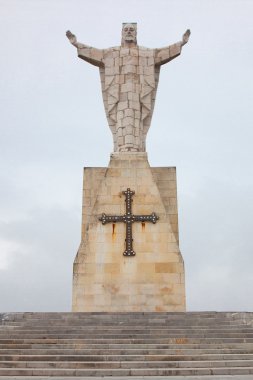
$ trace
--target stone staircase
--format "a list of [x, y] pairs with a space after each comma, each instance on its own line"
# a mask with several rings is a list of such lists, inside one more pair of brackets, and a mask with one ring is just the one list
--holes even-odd
[[59, 379], [84, 378], [101, 378], [112, 377], [121, 379], [130, 377], [134, 379], [167, 377], [179, 379], [184, 376], [194, 379], [218, 378], [223, 379], [253, 379], [253, 313], [194, 312], [182, 313], [167, 313], [137, 312], [135, 313], [9, 313], [0, 315], [0, 379], [21, 378], [28, 379], [35, 376], [39, 379], [54, 377]]

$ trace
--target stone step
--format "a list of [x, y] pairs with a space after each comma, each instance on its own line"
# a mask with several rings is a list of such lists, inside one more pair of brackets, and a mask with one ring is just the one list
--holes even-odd
[[13, 368], [0, 369], [0, 376], [45, 376], [49, 377], [62, 376], [62, 377], [75, 376], [83, 377], [92, 376], [98, 376], [102, 377], [107, 376], [154, 376], [191, 376], [196, 375], [200, 376], [209, 375], [253, 375], [253, 367], [211, 367], [206, 368], [150, 368], [125, 369], [121, 368], [117, 369], [52, 369], [54, 368], [46, 369], [23, 368], [11, 369]]
[[[169, 377], [161, 376], [156, 376], [155, 379], [158, 380], [187, 380], [185, 379], [192, 380], [252, 380], [252, 375], [209, 375], [197, 376], [193, 375], [189, 376], [176, 376], [170, 375]], [[34, 376], [0, 376], [0, 379], [5, 379], [3, 380], [12, 379], [12, 380], [16, 379], [23, 380], [21, 379], [30, 380], [34, 380]], [[111, 376], [87, 376], [84, 380], [112, 380]], [[68, 376], [70, 377], [60, 376], [55, 376], [54, 380], [78, 380], [84, 379], [84, 377], [74, 376], [76, 377]], [[131, 375], [131, 380], [153, 380], [155, 376], [132, 376]], [[130, 377], [122, 376], [115, 376], [113, 379], [116, 380], [129, 380]], [[36, 380], [48, 380], [48, 376], [36, 376]]]
[[21, 332], [7, 332], [3, 334], [0, 333], [0, 340], [12, 338], [13, 339], [17, 339], [22, 336], [25, 339], [35, 338], [36, 339], [43, 338], [46, 336], [53, 339], [67, 339], [65, 338], [74, 339], [91, 339], [95, 340], [102, 339], [116, 339], [114, 340], [123, 339], [128, 339], [132, 338], [139, 339], [159, 339], [160, 337], [163, 339], [204, 339], [219, 339], [223, 338], [228, 339], [248, 339], [249, 341], [253, 341], [253, 334], [249, 333], [234, 333], [230, 332], [224, 333], [212, 333], [208, 332], [196, 333], [193, 332], [189, 333], [160, 333], [156, 333], [152, 332], [144, 334], [131, 331], [132, 332], [113, 333], [115, 334], [103, 332], [98, 333], [82, 332], [71, 333], [66, 331], [65, 333], [54, 333], [47, 331], [43, 331], [39, 333], [33, 332], [27, 332], [27, 331], [23, 333]]
[[24, 348], [14, 348], [8, 347], [4, 349], [0, 349], [0, 355], [94, 355], [162, 355], [210, 355], [253, 355], [253, 348], [238, 348], [234, 349], [230, 348], [204, 349], [196, 349], [178, 348], [174, 349], [168, 348], [164, 349], [160, 348], [154, 349], [151, 348], [147, 349], [142, 349], [134, 348], [130, 349], [121, 347], [116, 349], [109, 349], [89, 348], [85, 349], [71, 348], [73, 349], [64, 348], [60, 345], [57, 347], [54, 345], [49, 346], [45, 345], [47, 347], [43, 348], [30, 347]]
[[[189, 376], [179, 376], [181, 375], [176, 376], [170, 375], [169, 377], [161, 376], [156, 376], [155, 379], [158, 380], [187, 380], [185, 379], [192, 380], [252, 380], [252, 375], [209, 375], [197, 376], [193, 375]], [[0, 379], [5, 379], [3, 380], [12, 379], [12, 380], [16, 379], [23, 380], [21, 379], [30, 380], [34, 380], [34, 376], [0, 376]], [[85, 380], [112, 380], [111, 376], [85, 376]], [[70, 377], [60, 376], [55, 376], [54, 380], [78, 380], [84, 379], [84, 377], [74, 376], [76, 377], [68, 376]], [[131, 380], [153, 380], [155, 376], [132, 376], [131, 375]], [[122, 376], [115, 376], [113, 379], [116, 380], [129, 380], [130, 377]], [[36, 376], [36, 380], [48, 380], [48, 376]]]
[[36, 331], [18, 331], [8, 330], [0, 333], [0, 341], [7, 338], [20, 339], [20, 336], [27, 340], [30, 336], [33, 338], [38, 336], [38, 340], [41, 335], [47, 334], [49, 337], [56, 336], [62, 338], [67, 336], [71, 339], [77, 339], [84, 336], [88, 337], [92, 336], [96, 337], [122, 337], [134, 335], [138, 337], [166, 336], [171, 337], [176, 337], [180, 336], [185, 337], [201, 337], [205, 336], [214, 337], [238, 337], [245, 336], [249, 338], [253, 338], [253, 332], [243, 331], [238, 331], [224, 330], [219, 332], [207, 330], [198, 331], [190, 330], [186, 331], [186, 330], [180, 332], [179, 330], [169, 331], [167, 330], [155, 332], [156, 331], [151, 331], [147, 328], [141, 332], [136, 331], [129, 328], [128, 330], [120, 331], [115, 330], [114, 332], [107, 331], [106, 329], [94, 332], [82, 330], [70, 331], [65, 330], [57, 331], [44, 330]]
[[146, 318], [142, 317], [138, 318], [127, 318], [123, 317], [114, 319], [113, 315], [111, 318], [95, 318], [86, 316], [86, 318], [72, 319], [71, 317], [63, 319], [45, 318], [40, 319], [23, 318], [10, 320], [6, 318], [2, 320], [2, 323], [9, 322], [16, 325], [23, 322], [28, 322], [32, 324], [44, 323], [68, 324], [71, 320], [75, 324], [79, 325], [81, 321], [87, 324], [98, 324], [102, 322], [104, 324], [113, 324], [124, 323], [139, 324], [143, 321], [154, 324], [161, 324], [165, 323], [170, 324], [193, 324], [198, 322], [204, 324], [212, 324], [219, 323], [223, 325], [225, 322], [233, 324], [237, 324], [240, 323], [244, 324], [248, 322], [252, 321], [252, 315], [245, 318], [222, 317], [217, 317], [203, 318], [202, 316], [191, 318], [184, 317], [174, 318], [169, 317], [157, 318]]
[[252, 368], [253, 364], [253, 360], [236, 360], [228, 361], [230, 360], [210, 361], [148, 361], [144, 363], [141, 361], [95, 361], [97, 362], [91, 361], [53, 361], [50, 360], [46, 361], [27, 361], [23, 362], [17, 361], [10, 361], [0, 362], [0, 368], [16, 368], [27, 369], [31, 368], [38, 369], [53, 369], [51, 368], [60, 369], [145, 369], [143, 368], [153, 369], [160, 368], [158, 369], [186, 368], [195, 369], [204, 368], [233, 368], [248, 367]]
[[123, 342], [125, 348], [168, 348], [168, 343], [170, 348], [176, 349], [187, 348], [237, 348], [235, 347], [242, 348], [246, 347], [249, 348], [253, 348], [253, 342], [234, 342], [230, 340], [226, 342], [223, 340], [214, 340], [211, 342], [204, 339], [200, 342], [188, 342], [182, 339], [174, 340], [169, 342], [167, 338], [164, 343], [159, 340], [156, 342], [138, 342], [131, 339], [129, 343], [124, 340], [121, 342], [116, 342], [115, 340], [111, 340], [110, 342], [103, 340], [99, 342], [95, 342], [94, 340], [89, 340], [88, 342], [84, 339], [49, 339], [45, 337], [41, 339], [6, 339], [0, 340], [0, 344], [48, 344], [52, 345], [57, 344], [73, 344], [76, 346], [82, 345], [82, 347], [93, 348], [116, 348], [122, 348], [122, 344]]
[[69, 327], [73, 326], [77, 328], [81, 326], [89, 327], [104, 326], [115, 326], [124, 327], [129, 325], [135, 327], [141, 328], [145, 325], [162, 328], [165, 326], [173, 328], [178, 326], [178, 328], [184, 327], [188, 328], [193, 326], [197, 327], [211, 327], [218, 328], [223, 326], [234, 327], [241, 326], [248, 327], [246, 326], [253, 327], [252, 321], [252, 317], [251, 319], [234, 320], [224, 319], [220, 321], [216, 320], [197, 319], [191, 320], [181, 319], [183, 320], [174, 320], [162, 319], [164, 320], [148, 319], [149, 320], [143, 319], [136, 320], [130, 319], [121, 319], [117, 320], [109, 319], [105, 321], [101, 320], [96, 320], [86, 318], [88, 319], [81, 319], [77, 321], [69, 319], [64, 321], [62, 320], [44, 320], [30, 321], [29, 319], [25, 319], [18, 322], [13, 322], [6, 320], [0, 322], [0, 327], [5, 326], [15, 327], [17, 328], [20, 326], [58, 326]]
[[253, 313], [218, 313], [210, 314], [198, 313], [194, 314], [188, 313], [181, 313], [177, 314], [173, 313], [161, 313], [160, 315], [151, 313], [100, 313], [96, 314], [92, 313], [78, 313], [78, 316], [72, 313], [60, 315], [52, 313], [45, 314], [41, 313], [30, 314], [26, 313], [14, 314], [10, 313], [8, 314], [1, 315], [0, 319], [3, 322], [7, 322], [28, 321], [37, 323], [41, 321], [47, 322], [48, 321], [55, 322], [62, 321], [66, 322], [70, 321], [75, 322], [85, 321], [85, 323], [97, 323], [102, 321], [104, 323], [120, 322], [124, 321], [139, 322], [161, 323], [165, 322], [170, 323], [182, 323], [197, 321], [203, 323], [232, 322], [236, 323], [240, 322], [245, 323], [248, 321], [252, 321], [253, 317]]
[[213, 316], [220, 317], [226, 316], [249, 315], [253, 312], [238, 312], [234, 311], [226, 312], [209, 311], [193, 312], [156, 312], [136, 312], [132, 311], [126, 312], [107, 312], [103, 311], [101, 312], [80, 312], [76, 313], [68, 312], [17, 312], [1, 313], [0, 315], [1, 317], [18, 318], [23, 318], [24, 316], [27, 318], [45, 318], [49, 317], [57, 319], [62, 319], [70, 317], [74, 319], [79, 319], [83, 317], [89, 316], [95, 318], [103, 318], [110, 317], [112, 314], [115, 319], [124, 316], [129, 317], [133, 316], [137, 318], [138, 317], [150, 317], [161, 318], [165, 316], [174, 317], [178, 317], [183, 316], [189, 318], [198, 316], [207, 317]]
[[[167, 380], [165, 379], [174, 380], [184, 380], [188, 379], [189, 380], [252, 380], [252, 375], [209, 375], [197, 376], [193, 375], [189, 376], [174, 376], [170, 375], [169, 377], [159, 376], [155, 377], [156, 380]], [[34, 376], [17, 376], [19, 377], [13, 376], [0, 376], [0, 379], [5, 379], [3, 380], [12, 379], [12, 380], [16, 379], [23, 380], [21, 379], [30, 380], [34, 380]], [[112, 376], [86, 376], [84, 380], [112, 380]], [[55, 376], [54, 380], [78, 380], [84, 379], [84, 377], [74, 376], [76, 377], [68, 376], [70, 377], [60, 376]], [[131, 379], [132, 380], [153, 380], [154, 376], [131, 376]], [[129, 380], [130, 378], [125, 376], [116, 376], [113, 380]], [[48, 380], [48, 376], [36, 376], [36, 380]]]
[[120, 333], [128, 331], [133, 331], [137, 333], [144, 333], [148, 331], [156, 333], [173, 332], [189, 333], [196, 332], [200, 332], [220, 333], [223, 331], [227, 333], [231, 332], [238, 333], [249, 333], [253, 334], [253, 326], [219, 326], [217, 329], [217, 326], [170, 326], [166, 325], [162, 326], [151, 326], [147, 325], [143, 326], [136, 326], [124, 325], [118, 326], [114, 325], [84, 326], [83, 325], [79, 326], [67, 325], [69, 326], [55, 325], [44, 325], [32, 326], [27, 324], [22, 326], [12, 326], [4, 325], [0, 326], [0, 333], [9, 332], [13, 332], [17, 333], [22, 332], [39, 332], [43, 331], [54, 332], [75, 332], [80, 331], [99, 334], [100, 332], [105, 330], [111, 333]]
[[12, 362], [16, 361], [23, 362], [42, 362], [47, 361], [52, 362], [56, 361], [63, 362], [61, 361], [68, 362], [92, 362], [114, 362], [118, 361], [121, 362], [125, 361], [130, 362], [134, 361], [151, 362], [156, 362], [163, 361], [167, 362], [190, 361], [228, 361], [235, 360], [233, 361], [243, 360], [248, 362], [253, 361], [253, 354], [199, 354], [193, 355], [173, 354], [175, 355], [162, 354], [128, 355], [124, 353], [120, 355], [90, 355], [74, 354], [70, 355], [66, 354], [50, 354], [2, 354], [0, 358], [0, 363], [5, 362]]
[[6, 332], [11, 333], [15, 333], [30, 331], [39, 333], [43, 331], [54, 332], [60, 332], [65, 331], [75, 333], [79, 331], [86, 332], [92, 332], [109, 331], [112, 333], [120, 333], [126, 331], [134, 331], [142, 333], [146, 330], [151, 331], [164, 333], [162, 332], [166, 331], [170, 332], [174, 331], [179, 332], [179, 331], [188, 332], [192, 333], [196, 331], [202, 332], [207, 331], [221, 333], [222, 331], [227, 332], [238, 332], [253, 333], [253, 329], [252, 326], [242, 326], [230, 327], [226, 326], [225, 328], [221, 327], [203, 326], [194, 326], [190, 327], [184, 326], [163, 326], [158, 328], [147, 324], [142, 327], [132, 326], [126, 324], [119, 326], [108, 326], [104, 325], [96, 326], [75, 326], [77, 327], [69, 326], [39, 326], [41, 327], [27, 325], [23, 327], [18, 326], [12, 327], [6, 325], [0, 327], [0, 335]]
[[[81, 341], [75, 342], [75, 340], [64, 340], [64, 342], [61, 340], [50, 340], [46, 339], [26, 340], [23, 343], [23, 339], [19, 339], [10, 342], [7, 340], [0, 344], [0, 350], [9, 349], [49, 349], [53, 348], [56, 349], [83, 350], [88, 349], [92, 350], [97, 349], [103, 350], [108, 349], [108, 350], [121, 348], [121, 345], [114, 344], [108, 345], [104, 343], [102, 345], [96, 344], [91, 344], [87, 345]], [[194, 344], [178, 344], [170, 345], [170, 349], [191, 349], [195, 350], [199, 349], [203, 350], [207, 349], [212, 350], [231, 350], [235, 349], [244, 350], [244, 349], [251, 350], [253, 349], [253, 343], [245, 343], [225, 344], [221, 345], [209, 344], [200, 344], [202, 345]], [[123, 349], [136, 350], [141, 350], [154, 349], [159, 350], [168, 348], [168, 345], [160, 344], [126, 344]]]
[[0, 331], [9, 330], [24, 330], [28, 328], [33, 330], [50, 329], [71, 329], [75, 330], [80, 329], [102, 329], [106, 328], [115, 330], [118, 329], [136, 329], [143, 330], [145, 325], [146, 326], [151, 329], [156, 329], [161, 330], [166, 329], [170, 330], [174, 329], [195, 330], [193, 329], [203, 330], [207, 329], [219, 331], [223, 329], [228, 330], [241, 330], [243, 329], [248, 331], [253, 330], [253, 323], [250, 321], [243, 323], [197, 323], [196, 321], [191, 323], [150, 323], [143, 321], [139, 323], [132, 323], [128, 321], [122, 321], [118, 323], [101, 323], [84, 323], [80, 322], [79, 324], [69, 322], [64, 324], [62, 323], [34, 323], [30, 324], [27, 320], [25, 323], [21, 323], [13, 325], [9, 323], [5, 322], [0, 325]]
[[130, 329], [140, 331], [144, 330], [144, 326], [149, 329], [154, 331], [173, 330], [182, 330], [187, 331], [198, 330], [200, 331], [205, 330], [216, 331], [218, 332], [223, 330], [226, 331], [240, 331], [244, 330], [249, 332], [253, 332], [253, 325], [247, 324], [235, 324], [237, 325], [227, 324], [222, 325], [220, 324], [196, 324], [198, 325], [190, 324], [189, 325], [183, 324], [150, 324], [145, 322], [138, 324], [132, 324], [124, 322], [117, 324], [85, 324], [75, 325], [70, 323], [65, 325], [47, 324], [31, 325], [28, 323], [17, 326], [10, 326], [6, 324], [0, 326], [0, 332], [5, 331], [23, 331], [29, 329], [36, 331], [43, 330], [51, 330], [55, 331], [64, 330], [69, 330], [74, 331], [87, 329], [87, 331], [102, 330], [106, 329], [114, 331], [122, 331]]
[[166, 325], [162, 326], [152, 326], [147, 324], [140, 326], [131, 326], [127, 324], [117, 325], [99, 325], [94, 326], [86, 325], [75, 326], [71, 325], [65, 326], [59, 325], [40, 325], [32, 326], [28, 324], [20, 326], [16, 326], [0, 325], [0, 334], [6, 331], [15, 332], [24, 332], [28, 330], [36, 332], [45, 331], [63, 331], [74, 332], [78, 331], [97, 332], [106, 330], [112, 332], [123, 332], [131, 329], [131, 331], [142, 332], [147, 329], [151, 331], [157, 332], [172, 331], [184, 331], [188, 332], [197, 331], [206, 331], [215, 332], [219, 333], [223, 331], [232, 332], [246, 332], [253, 333], [253, 326], [238, 325], [234, 326], [228, 326], [224, 327], [220, 326], [217, 329], [217, 326], [170, 326]]
[[153, 350], [123, 350], [125, 349], [117, 350], [74, 350], [50, 348], [51, 349], [26, 349], [28, 350], [9, 349], [1, 350], [0, 355], [5, 356], [14, 356], [18, 355], [21, 356], [26, 355], [41, 356], [46, 355], [71, 356], [71, 357], [75, 356], [92, 357], [96, 360], [103, 360], [96, 358], [103, 357], [111, 357], [115, 361], [117, 356], [126, 360], [135, 360], [130, 358], [148, 356], [146, 355], [159, 357], [172, 356], [183, 358], [186, 357], [191, 359], [195, 357], [204, 358], [216, 358], [217, 360], [220, 358], [236, 358], [246, 359], [244, 358], [253, 359], [253, 349], [247, 351], [245, 350], [208, 350], [173, 350], [169, 349]]
[[20, 336], [39, 335], [43, 335], [45, 334], [61, 336], [66, 335], [70, 335], [72, 339], [78, 338], [78, 336], [91, 336], [89, 335], [96, 336], [122, 336], [134, 334], [138, 336], [181, 336], [204, 336], [208, 335], [212, 337], [213, 336], [235, 336], [233, 337], [244, 336], [253, 337], [253, 331], [251, 330], [239, 329], [235, 330], [229, 329], [220, 329], [219, 331], [215, 330], [207, 329], [196, 330], [178, 329], [167, 329], [155, 331], [155, 330], [147, 328], [139, 331], [129, 327], [129, 329], [120, 330], [118, 329], [113, 330], [104, 328], [95, 331], [82, 329], [70, 330], [66, 329], [52, 330], [48, 329], [32, 330], [27, 329], [22, 331], [22, 330], [9, 330], [0, 331], [0, 340], [4, 339], [7, 337], [20, 338]]
[[179, 316], [168, 315], [162, 316], [146, 316], [137, 314], [133, 316], [125, 315], [118, 315], [117, 316], [111, 314], [106, 316], [102, 315], [98, 316], [89, 315], [89, 313], [85, 314], [87, 315], [83, 315], [78, 318], [70, 314], [67, 318], [56, 318], [52, 316], [44, 317], [32, 317], [32, 318], [25, 314], [20, 317], [15, 317], [10, 314], [2, 316], [0, 314], [0, 319], [1, 323], [8, 322], [15, 325], [19, 323], [26, 322], [38, 324], [39, 322], [46, 323], [58, 323], [62, 324], [69, 323], [69, 321], [78, 324], [82, 322], [94, 324], [103, 321], [103, 323], [108, 323], [129, 322], [137, 322], [146, 321], [150, 323], [162, 322], [173, 323], [188, 323], [192, 322], [197, 321], [208, 324], [209, 323], [219, 322], [223, 324], [227, 321], [235, 324], [241, 321], [243, 323], [252, 320], [253, 313], [246, 315], [233, 316], [232, 314], [205, 317], [200, 314], [197, 316], [188, 317], [190, 316], [183, 314]]
[[[169, 350], [173, 352], [181, 352], [185, 350], [195, 352], [199, 350], [202, 351], [218, 352], [223, 351], [231, 352], [232, 351], [253, 352], [253, 344], [249, 343], [205, 344], [170, 344], [168, 347], [168, 344], [126, 344], [123, 346], [120, 344], [89, 344], [81, 343], [77, 344], [67, 343], [57, 343], [50, 341], [49, 343], [46, 339], [44, 340], [40, 340], [41, 343], [36, 343], [32, 340], [29, 344], [18, 344], [17, 349], [22, 348], [24, 345], [26, 349], [61, 349], [63, 350], [68, 349], [77, 350], [79, 349], [91, 351], [98, 350], [103, 352], [106, 350], [111, 351], [113, 350], [118, 351], [123, 349], [132, 351], [138, 350], [138, 351], [142, 350], [150, 352], [152, 350], [160, 351], [163, 350]], [[10, 343], [3, 345], [2, 350], [9, 349], [16, 349], [16, 343]]]
[[49, 333], [62, 333], [67, 331], [68, 333], [77, 334], [80, 330], [80, 333], [92, 333], [94, 332], [98, 334], [104, 332], [113, 334], [117, 334], [127, 332], [145, 333], [145, 331], [149, 332], [160, 333], [179, 333], [183, 334], [188, 333], [192, 334], [199, 333], [218, 333], [216, 334], [225, 333], [246, 333], [253, 334], [253, 330], [252, 326], [242, 326], [230, 327], [226, 326], [222, 327], [204, 326], [194, 326], [190, 327], [184, 326], [160, 326], [159, 329], [153, 326], [142, 324], [146, 328], [140, 328], [136, 326], [127, 325], [121, 326], [102, 325], [96, 326], [84, 326], [84, 325], [75, 327], [63, 326], [59, 327], [55, 326], [41, 326], [38, 328], [34, 326], [18, 327], [9, 327], [0, 326], [0, 334], [3, 335], [6, 333], [21, 333], [25, 332], [38, 333], [42, 333], [46, 331]]
[[[253, 338], [243, 338], [245, 337], [237, 338], [222, 338], [216, 337], [212, 338], [208, 337], [195, 338], [185, 337], [172, 338], [168, 337], [155, 337], [139, 338], [132, 336], [133, 337], [117, 338], [117, 339], [113, 337], [109, 338], [94, 338], [89, 339], [90, 338], [80, 337], [79, 342], [89, 344], [151, 344], [187, 344], [199, 344], [203, 343], [208, 344], [214, 343], [218, 344], [229, 343], [253, 343]], [[45, 333], [44, 337], [44, 341], [48, 340], [57, 339], [60, 341], [60, 336], [56, 335], [52, 335], [51, 337], [47, 337]], [[6, 343], [10, 343], [14, 340], [6, 339], [5, 340]], [[36, 337], [30, 336], [29, 340], [37, 339], [37, 335]], [[0, 343], [4, 343], [4, 340], [1, 339]], [[65, 334], [62, 339], [66, 338]], [[39, 336], [43, 339], [43, 335]], [[19, 340], [22, 341], [22, 339]]]
[[252, 315], [245, 318], [221, 317], [215, 317], [203, 318], [203, 316], [189, 318], [184, 316], [180, 317], [173, 318], [169, 316], [157, 318], [147, 317], [142, 316], [138, 317], [137, 316], [131, 317], [120, 316], [119, 318], [115, 318], [114, 316], [94, 318], [87, 315], [82, 318], [75, 319], [70, 316], [69, 318], [59, 319], [54, 318], [50, 317], [46, 318], [30, 318], [26, 316], [19, 318], [4, 317], [1, 321], [2, 324], [8, 322], [12, 324], [16, 325], [21, 322], [28, 322], [32, 324], [37, 324], [41, 322], [44, 323], [59, 323], [66, 324], [71, 321], [74, 323], [78, 324], [81, 322], [95, 324], [102, 322], [105, 323], [111, 323], [115, 324], [123, 322], [136, 323], [144, 321], [148, 323], [157, 324], [167, 323], [176, 324], [198, 322], [206, 324], [212, 323], [210, 324], [219, 323], [224, 324], [225, 322], [237, 324], [235, 323], [244, 323], [248, 321], [252, 320]]
[[58, 319], [73, 315], [74, 313], [74, 318], [78, 318], [82, 317], [86, 315], [102, 317], [100, 316], [106, 316], [114, 314], [115, 318], [119, 317], [121, 315], [133, 316], [140, 315], [145, 315], [150, 316], [161, 317], [165, 315], [174, 316], [178, 316], [187, 314], [186, 317], [189, 317], [199, 315], [205, 316], [214, 315], [218, 316], [231, 315], [245, 315], [252, 314], [253, 312], [249, 312], [241, 311], [243, 312], [233, 311], [224, 311], [220, 312], [214, 311], [192, 311], [186, 312], [176, 311], [170, 312], [166, 311], [158, 312], [151, 311], [137, 312], [133, 311], [125, 312], [116, 312], [118, 313], [113, 312], [101, 311], [102, 312], [96, 311], [90, 312], [77, 312], [79, 313], [66, 312], [17, 312], [1, 313], [0, 315], [7, 315], [22, 316], [24, 315], [37, 317], [46, 316], [53, 316]]
[[239, 330], [243, 329], [248, 330], [253, 330], [253, 325], [252, 321], [232, 323], [216, 323], [218, 322], [210, 323], [202, 323], [195, 320], [194, 322], [190, 323], [169, 323], [165, 322], [159, 323], [154, 323], [146, 321], [140, 321], [140, 323], [136, 323], [131, 321], [120, 321], [113, 323], [108, 321], [108, 323], [104, 323], [103, 324], [101, 320], [100, 323], [90, 322], [71, 323], [69, 320], [68, 323], [30, 323], [26, 321], [25, 323], [19, 323], [14, 325], [6, 322], [0, 324], [0, 331], [5, 329], [14, 330], [21, 330], [29, 328], [33, 328], [34, 330], [47, 329], [60, 329], [62, 328], [67, 329], [69, 328], [74, 330], [79, 328], [84, 329], [97, 329], [95, 328], [101, 329], [106, 328], [115, 330], [116, 329], [144, 329], [144, 325], [152, 329], [184, 329], [188, 330], [197, 329], [201, 330], [204, 329], [218, 330], [225, 329], [231, 330], [235, 329]]

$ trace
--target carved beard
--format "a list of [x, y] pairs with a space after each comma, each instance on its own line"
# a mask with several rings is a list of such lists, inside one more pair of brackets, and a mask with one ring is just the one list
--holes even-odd
[[126, 41], [133, 42], [136, 42], [136, 36], [132, 35], [126, 35], [122, 38]]

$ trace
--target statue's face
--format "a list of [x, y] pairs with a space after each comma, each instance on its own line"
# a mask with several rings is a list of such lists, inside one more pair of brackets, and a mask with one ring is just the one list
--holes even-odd
[[122, 40], [126, 41], [127, 42], [135, 42], [136, 44], [137, 38], [136, 40], [137, 34], [137, 24], [123, 24], [122, 33]]

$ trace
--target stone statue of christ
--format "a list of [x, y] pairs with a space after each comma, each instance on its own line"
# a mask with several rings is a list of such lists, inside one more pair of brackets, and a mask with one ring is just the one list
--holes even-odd
[[150, 126], [153, 112], [160, 70], [160, 66], [167, 63], [173, 59], [180, 55], [182, 48], [188, 41], [190, 34], [190, 29], [185, 32], [181, 41], [166, 47], [151, 49], [137, 45], [137, 23], [123, 23], [121, 46], [113, 47], [105, 49], [98, 49], [78, 42], [75, 36], [68, 30], [66, 34], [69, 40], [77, 49], [78, 57], [94, 65], [99, 67], [104, 105], [109, 126], [113, 135], [114, 149], [115, 152], [142, 152], [146, 151], [146, 136]]

